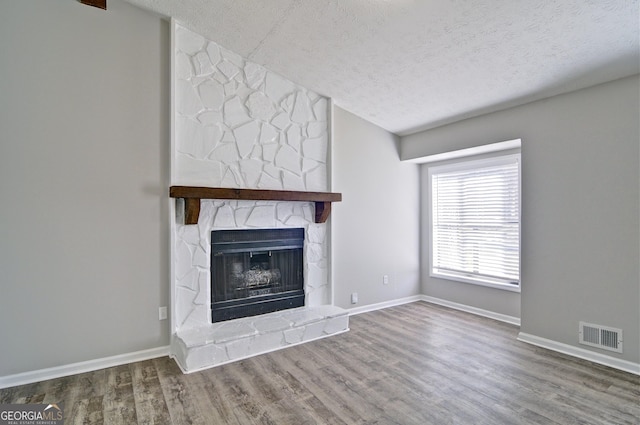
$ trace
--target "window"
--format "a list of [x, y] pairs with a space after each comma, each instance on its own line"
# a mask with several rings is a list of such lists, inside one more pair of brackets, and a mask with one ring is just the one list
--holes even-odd
[[465, 161], [449, 165], [429, 167], [431, 241], [430, 271], [432, 276], [518, 291], [520, 287], [520, 154], [512, 154], [485, 159]]

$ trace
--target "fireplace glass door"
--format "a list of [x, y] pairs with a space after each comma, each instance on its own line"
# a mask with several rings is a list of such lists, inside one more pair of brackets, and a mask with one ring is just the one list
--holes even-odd
[[303, 262], [304, 229], [259, 229], [257, 230], [212, 231], [211, 269], [212, 283], [211, 289], [212, 305], [212, 322], [256, 315], [304, 305]]

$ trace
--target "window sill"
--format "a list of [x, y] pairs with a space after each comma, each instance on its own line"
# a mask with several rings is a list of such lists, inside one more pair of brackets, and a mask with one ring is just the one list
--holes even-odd
[[431, 277], [436, 278], [448, 280], [475, 285], [488, 287], [501, 290], [520, 293], [521, 291], [521, 284], [513, 285], [485, 280], [478, 279], [470, 277], [466, 277], [454, 274], [437, 273], [433, 272], [429, 274]]

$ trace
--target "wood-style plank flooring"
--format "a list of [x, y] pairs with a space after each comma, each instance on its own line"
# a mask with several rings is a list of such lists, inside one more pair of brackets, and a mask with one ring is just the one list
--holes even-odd
[[350, 332], [184, 376], [170, 358], [160, 358], [32, 384], [0, 390], [0, 403], [46, 403], [63, 402], [67, 424], [421, 424], [640, 424], [640, 377], [529, 345], [516, 340], [518, 327], [424, 302], [417, 302], [350, 317]]

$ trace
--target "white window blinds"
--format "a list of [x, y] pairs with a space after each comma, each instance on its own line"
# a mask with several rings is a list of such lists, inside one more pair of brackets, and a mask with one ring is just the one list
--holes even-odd
[[519, 287], [520, 277], [520, 178], [519, 155], [509, 155], [485, 160], [477, 160], [451, 165], [430, 168], [432, 216], [432, 274], [452, 278], [458, 277], [474, 281]]

